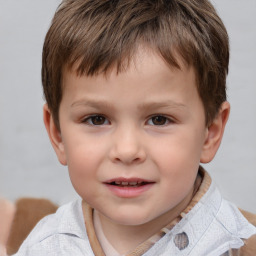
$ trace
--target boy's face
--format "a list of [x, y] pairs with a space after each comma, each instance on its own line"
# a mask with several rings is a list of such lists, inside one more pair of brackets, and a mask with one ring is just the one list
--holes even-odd
[[55, 139], [55, 149], [61, 163], [68, 165], [71, 181], [78, 194], [107, 220], [117, 224], [138, 225], [153, 222], [160, 223], [183, 210], [191, 199], [200, 161], [204, 153], [209, 130], [205, 125], [205, 115], [203, 106], [197, 91], [194, 70], [181, 64], [182, 70], [170, 69], [158, 55], [141, 50], [127, 70], [117, 74], [115, 70], [111, 71], [108, 76], [100, 75], [89, 77], [84, 76], [78, 77], [75, 72], [65, 71], [63, 78], [64, 94], [60, 105], [59, 116], [61, 133]]

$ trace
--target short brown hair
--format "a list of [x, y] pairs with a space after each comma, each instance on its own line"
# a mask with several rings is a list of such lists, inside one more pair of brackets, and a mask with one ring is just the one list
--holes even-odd
[[211, 123], [218, 112], [221, 105], [226, 99], [226, 77], [228, 72], [229, 54], [229, 44], [226, 29], [211, 3], [206, 0], [63, 0], [55, 14], [44, 42], [42, 64], [42, 80], [45, 98], [55, 122], [59, 126], [58, 113], [63, 91], [62, 84], [62, 74], [64, 66], [72, 69], [77, 62], [77, 74], [90, 76], [108, 72], [114, 65], [120, 73], [134, 55], [139, 45], [144, 44], [158, 53], [169, 65], [180, 68], [174, 54], [181, 56], [185, 63], [194, 67], [196, 74], [198, 91], [204, 105], [207, 125]]

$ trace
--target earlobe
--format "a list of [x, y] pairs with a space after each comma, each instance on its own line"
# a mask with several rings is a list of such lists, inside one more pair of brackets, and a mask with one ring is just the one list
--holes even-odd
[[55, 151], [59, 161], [62, 165], [66, 165], [67, 163], [66, 158], [63, 141], [62, 139], [60, 130], [57, 127], [54, 121], [51, 113], [46, 103], [43, 108], [43, 118], [46, 129], [51, 143]]
[[207, 129], [206, 139], [205, 140], [200, 160], [201, 163], [207, 163], [211, 161], [214, 157], [221, 143], [221, 142], [224, 132], [225, 127], [229, 116], [230, 110], [230, 104], [226, 101], [222, 104], [218, 114], [215, 118], [211, 124]]

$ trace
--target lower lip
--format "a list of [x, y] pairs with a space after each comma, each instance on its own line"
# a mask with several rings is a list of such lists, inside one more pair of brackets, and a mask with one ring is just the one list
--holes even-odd
[[107, 184], [106, 185], [110, 191], [116, 195], [116, 196], [124, 198], [132, 198], [140, 196], [142, 194], [151, 188], [154, 184], [155, 183], [150, 183], [148, 184], [136, 187], [131, 187], [133, 186], [128, 187], [124, 187]]

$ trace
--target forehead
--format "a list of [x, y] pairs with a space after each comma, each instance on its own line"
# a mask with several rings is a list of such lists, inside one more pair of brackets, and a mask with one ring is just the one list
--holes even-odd
[[78, 75], [75, 68], [71, 69], [65, 69], [63, 76], [63, 96], [68, 94], [77, 96], [86, 94], [87, 98], [96, 93], [98, 98], [102, 97], [106, 95], [117, 98], [124, 95], [132, 101], [134, 100], [137, 95], [146, 93], [148, 98], [152, 100], [161, 94], [166, 94], [167, 91], [173, 93], [167, 96], [175, 95], [174, 91], [183, 92], [178, 94], [190, 98], [191, 91], [195, 91], [197, 95], [195, 73], [193, 68], [183, 63], [179, 57], [178, 59], [180, 68], [171, 67], [155, 52], [145, 49], [140, 49], [129, 62], [129, 64], [122, 70], [118, 72], [116, 66], [104, 73], [97, 74], [90, 76], [82, 75]]

